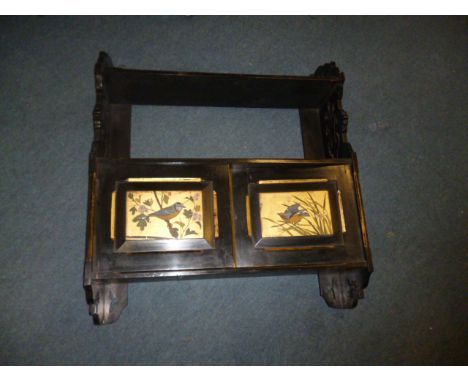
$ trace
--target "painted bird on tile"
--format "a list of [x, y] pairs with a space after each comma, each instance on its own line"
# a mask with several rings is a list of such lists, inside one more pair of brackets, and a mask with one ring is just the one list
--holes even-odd
[[184, 204], [180, 203], [181, 202], [177, 202], [169, 206], [164, 208], [160, 210], [150, 214], [149, 216], [154, 216], [166, 221], [169, 221], [174, 218], [185, 208]]
[[283, 212], [277, 214], [286, 222], [284, 223], [293, 224], [299, 223], [303, 219], [301, 218], [310, 216], [308, 212], [304, 210], [299, 210], [300, 205], [297, 203], [290, 206], [287, 206], [286, 210]]

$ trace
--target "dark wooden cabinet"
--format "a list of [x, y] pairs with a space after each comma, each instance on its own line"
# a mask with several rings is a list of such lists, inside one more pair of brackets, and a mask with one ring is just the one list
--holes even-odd
[[[278, 275], [302, 272], [318, 273], [320, 292], [329, 306], [336, 308], [352, 308], [363, 295], [363, 289], [367, 286], [372, 266], [360, 189], [356, 156], [346, 137], [347, 116], [341, 105], [344, 76], [333, 63], [322, 65], [309, 77], [198, 73], [116, 69], [107, 54], [101, 53], [95, 67], [96, 101], [94, 112], [94, 136], [89, 161], [89, 191], [86, 252], [84, 268], [84, 285], [91, 315], [99, 325], [116, 321], [127, 304], [128, 282], [172, 278], [245, 276], [269, 273]], [[262, 160], [256, 159], [181, 159], [174, 153], [175, 159], [130, 159], [131, 105], [175, 105], [271, 108], [294, 108], [299, 110], [305, 159]]]

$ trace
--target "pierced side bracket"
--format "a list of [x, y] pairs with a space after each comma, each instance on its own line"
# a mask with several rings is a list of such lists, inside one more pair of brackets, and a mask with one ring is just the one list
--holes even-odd
[[363, 290], [367, 287], [370, 275], [369, 271], [366, 269], [359, 269], [355, 270], [331, 271], [320, 271], [318, 275], [320, 294], [324, 299], [329, 307], [340, 309], [350, 309], [355, 307], [360, 299], [364, 298], [364, 294]]
[[104, 83], [104, 70], [109, 67], [113, 66], [111, 58], [105, 52], [100, 52], [99, 57], [94, 69], [95, 88], [96, 98], [95, 106], [93, 110], [93, 115], [94, 137], [90, 155], [90, 158], [92, 158], [103, 155], [105, 151], [106, 133], [107, 126], [106, 121], [109, 113], [108, 106], [108, 97], [105, 90]]
[[324, 149], [324, 153], [327, 158], [336, 158], [351, 157], [352, 149], [347, 139], [348, 115], [342, 106], [343, 86], [345, 78], [344, 74], [339, 69], [333, 61], [317, 68], [314, 74], [316, 76], [332, 78], [339, 78], [341, 83], [336, 92], [333, 96], [329, 98], [326, 104], [321, 107], [320, 112], [320, 116]]
[[94, 323], [100, 325], [113, 323], [119, 318], [122, 311], [128, 304], [128, 283], [103, 283], [101, 284], [94, 284], [85, 288], [86, 289], [87, 299], [89, 306], [89, 314], [93, 317]]

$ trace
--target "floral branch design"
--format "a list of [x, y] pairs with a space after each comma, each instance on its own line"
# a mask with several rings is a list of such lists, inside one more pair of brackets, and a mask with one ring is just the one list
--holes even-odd
[[[183, 204], [179, 201], [172, 202], [173, 193], [170, 191], [153, 191], [153, 195], [146, 200], [142, 200], [142, 193], [137, 194], [130, 192], [126, 195], [131, 206], [129, 210], [133, 217], [132, 222], [143, 232], [151, 223], [152, 219], [160, 219], [164, 221], [172, 238], [177, 239], [181, 239], [191, 235], [198, 235], [197, 228], [202, 229], [202, 216], [200, 212], [201, 206], [198, 202], [200, 196], [197, 192], [192, 197], [191, 193], [185, 198]], [[156, 200], [156, 209], [152, 208]]]

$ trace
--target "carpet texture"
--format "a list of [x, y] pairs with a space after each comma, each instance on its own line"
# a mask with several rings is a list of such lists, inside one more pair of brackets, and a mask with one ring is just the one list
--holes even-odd
[[[0, 194], [1, 198], [0, 231], [0, 364], [60, 364], [251, 365], [464, 364], [468, 363], [467, 288], [468, 208], [467, 106], [468, 18], [463, 17], [178, 17], [61, 17], [0, 18]], [[82, 286], [87, 192], [87, 158], [92, 138], [92, 110], [95, 102], [93, 66], [101, 49], [110, 54], [116, 66], [146, 69], [267, 74], [309, 75], [321, 64], [334, 60], [345, 74], [344, 105], [350, 116], [349, 138], [359, 157], [364, 202], [375, 269], [364, 298], [353, 311], [330, 310], [320, 296], [315, 275], [180, 281], [132, 284], [129, 289], [129, 305], [115, 325], [96, 327], [88, 315]], [[294, 111], [247, 109], [151, 107], [133, 107], [132, 155], [136, 157], [302, 157], [298, 112]]]

